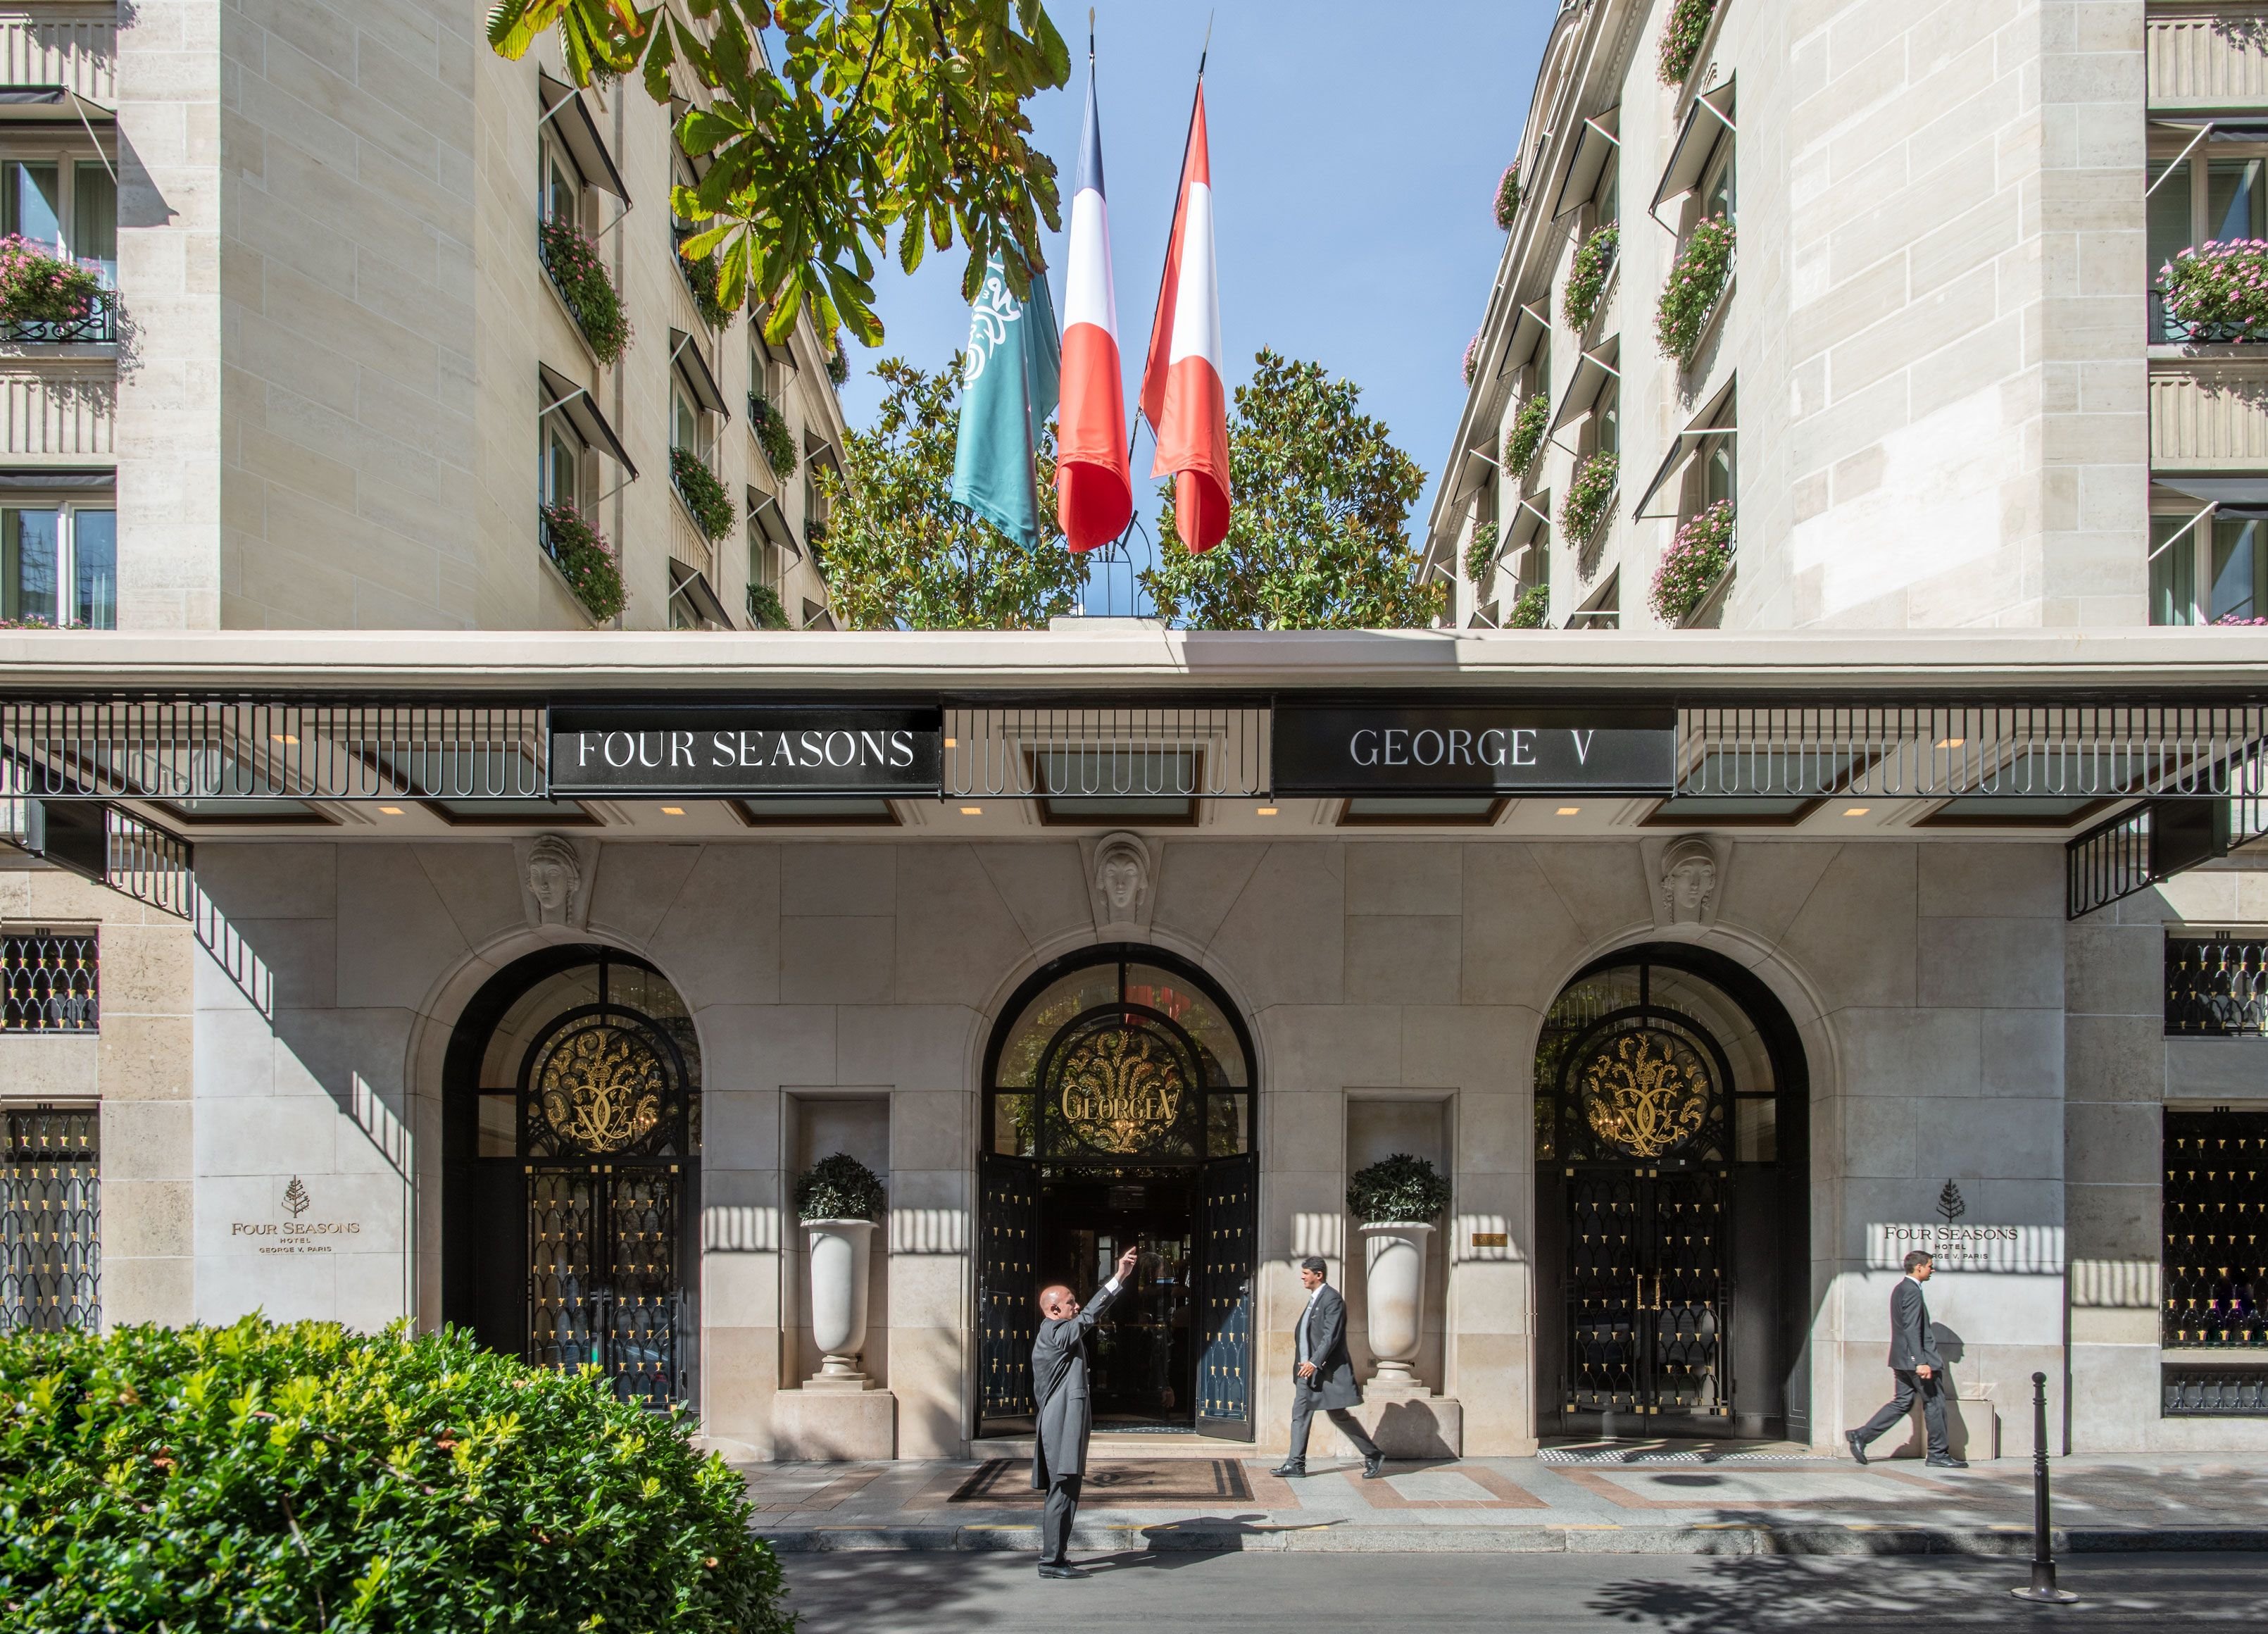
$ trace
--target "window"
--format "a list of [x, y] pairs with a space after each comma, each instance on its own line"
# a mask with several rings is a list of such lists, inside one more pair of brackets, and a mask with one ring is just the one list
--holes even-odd
[[1735, 487], [1733, 444], [1729, 440], [1719, 443], [1705, 457], [1702, 465], [1702, 490], [1701, 501], [1703, 508], [1734, 499]]
[[1494, 823], [1507, 802], [1495, 796], [1358, 796], [1344, 801], [1336, 821], [1343, 826], [1484, 826]]
[[[2268, 185], [2264, 185], [2264, 166], [2268, 166], [2268, 144], [2258, 144], [2262, 156], [2211, 157], [2194, 152], [2187, 159], [2153, 160], [2146, 210], [2147, 246], [2153, 294], [2162, 294], [2161, 270], [2182, 251], [2208, 242], [2268, 237]], [[2182, 344], [2191, 337], [2163, 314], [2161, 302], [2154, 299], [2150, 341]], [[2229, 145], [2209, 138], [2205, 146]]]
[[548, 134], [540, 142], [540, 208], [542, 220], [563, 222], [581, 229], [583, 223], [583, 179], [578, 169], [556, 140]]
[[1597, 224], [1602, 227], [1617, 224], [1619, 218], [1619, 168], [1620, 149], [1617, 144], [1609, 155], [1602, 168], [1602, 177], [1599, 191], [1595, 197]]
[[2184, 625], [2268, 617], [2268, 507], [2220, 507], [2203, 516], [2163, 514], [2153, 516], [2149, 582], [2150, 621], [2157, 625]]
[[0, 233], [19, 235], [93, 270], [106, 289], [116, 285], [116, 185], [101, 159], [59, 155], [0, 159]]
[[1030, 755], [1029, 774], [1034, 790], [1042, 795], [1038, 811], [1043, 824], [1108, 825], [1131, 821], [1148, 826], [1194, 826], [1198, 820], [1194, 791], [1203, 784], [1202, 751], [1193, 748], [1083, 748], [1035, 751]]
[[99, 975], [98, 939], [93, 934], [54, 932], [43, 929], [0, 935], [0, 1031], [92, 1032], [99, 1031]]
[[101, 1325], [99, 1295], [99, 1113], [93, 1108], [61, 1109], [43, 1105], [6, 1112], [0, 1122], [6, 1141], [0, 1151], [0, 1239], [9, 1250], [0, 1260], [0, 1334], [98, 1330]]
[[2260, 1300], [2268, 1273], [2257, 1223], [2268, 1202], [2268, 1112], [2224, 1108], [2194, 1111], [2167, 1108], [2162, 1115], [2161, 1318], [2162, 1411], [2166, 1416], [2261, 1416], [2268, 1414], [2268, 1376], [2259, 1370], [2258, 1358], [2268, 1350], [2268, 1319]]
[[117, 577], [115, 512], [111, 506], [64, 503], [42, 506], [0, 506], [0, 619], [50, 625], [107, 629], [116, 628]]
[[1706, 172], [1700, 193], [1699, 219], [1721, 218], [1728, 221], [1736, 219], [1734, 144], [1729, 135], [1721, 140]]
[[539, 422], [544, 427], [541, 476], [543, 502], [549, 506], [579, 510], [584, 449], [561, 414], [550, 414]]
[[681, 375], [673, 374], [671, 385], [671, 447], [686, 448], [698, 457], [705, 457], [700, 411], [690, 389]]
[[1618, 383], [1609, 379], [1602, 388], [1594, 405], [1587, 436], [1591, 452], [1619, 453], [1619, 419]]

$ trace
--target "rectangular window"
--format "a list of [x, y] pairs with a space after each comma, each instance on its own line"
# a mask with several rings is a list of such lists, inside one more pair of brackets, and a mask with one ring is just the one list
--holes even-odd
[[2268, 1283], [2268, 1251], [2257, 1225], [2268, 1201], [2268, 1112], [2228, 1110], [2191, 1112], [2168, 1108], [2162, 1115], [2161, 1280], [2162, 1413], [2167, 1416], [2268, 1416], [2268, 1372], [2260, 1364], [2268, 1354], [2268, 1320], [2259, 1298]]
[[64, 243], [58, 162], [9, 160], [0, 165], [0, 229], [62, 253]]
[[2164, 957], [2164, 1035], [2169, 1037], [2268, 1038], [2268, 942], [2254, 937], [2167, 935]]
[[562, 421], [564, 411], [548, 416], [544, 422], [546, 428], [541, 462], [541, 486], [545, 504], [579, 510], [582, 447]]
[[74, 165], [74, 189], [69, 246], [73, 259], [94, 270], [105, 288], [116, 287], [116, 184], [107, 168], [99, 162], [79, 161]]
[[99, 1019], [99, 976], [98, 938], [92, 934], [59, 934], [40, 930], [0, 935], [0, 1029], [9, 1032], [95, 1032]]
[[2268, 238], [2268, 159], [2259, 157], [2205, 158], [2194, 154], [2180, 159], [2161, 159], [2150, 163], [2146, 233], [2152, 297], [2148, 339], [2154, 344], [2182, 344], [2197, 338], [2165, 314], [2163, 270], [2183, 251], [2209, 242]]
[[672, 420], [671, 425], [672, 447], [688, 449], [699, 457], [703, 453], [699, 411], [688, 389], [681, 379], [673, 376], [671, 389]]
[[2210, 589], [2205, 611], [2207, 621], [2245, 619], [2268, 616], [2268, 521], [2215, 516], [2213, 525]]
[[579, 228], [582, 223], [582, 178], [573, 164], [553, 140], [547, 138], [541, 142], [540, 158], [540, 208], [543, 220], [565, 222]]
[[99, 1330], [99, 1113], [92, 1108], [63, 1109], [41, 1106], [4, 1113], [4, 1149], [0, 1149], [0, 1240], [9, 1250], [0, 1260], [0, 1334]]
[[105, 287], [114, 287], [116, 277], [116, 183], [101, 159], [0, 159], [0, 232], [18, 235], [64, 257], [93, 269]]
[[0, 618], [23, 624], [115, 629], [117, 615], [116, 512], [108, 506], [68, 506], [0, 508]]
[[2152, 552], [2149, 562], [2150, 623], [2158, 625], [2186, 625], [2194, 622], [2196, 604], [2195, 566], [2199, 534], [2210, 525], [2190, 516], [2159, 514], [2151, 518]]

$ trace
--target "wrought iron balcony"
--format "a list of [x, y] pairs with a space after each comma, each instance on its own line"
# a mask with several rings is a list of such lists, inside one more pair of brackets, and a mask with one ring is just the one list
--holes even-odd
[[2168, 936], [2165, 951], [2164, 1030], [2168, 1037], [2268, 1037], [2268, 942]]
[[108, 344], [117, 340], [115, 291], [99, 291], [84, 317], [63, 321], [0, 318], [0, 340], [33, 344]]

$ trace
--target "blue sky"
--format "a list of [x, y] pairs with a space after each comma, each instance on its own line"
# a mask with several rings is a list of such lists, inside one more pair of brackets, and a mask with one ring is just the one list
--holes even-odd
[[[1154, 305], [1199, 50], [1213, 18], [1206, 83], [1224, 329], [1232, 388], [1248, 378], [1253, 353], [1263, 345], [1323, 365], [1362, 387], [1364, 409], [1383, 420], [1430, 478], [1411, 521], [1419, 529], [1463, 401], [1460, 359], [1480, 316], [1503, 241], [1491, 217], [1494, 186], [1518, 139], [1556, 0], [1432, 0], [1388, 8], [1408, 27], [1381, 28], [1381, 6], [1323, 0], [1096, 0], [1097, 65], [1118, 309], [1130, 413]], [[849, 344], [853, 376], [841, 395], [852, 424], [870, 423], [880, 395], [867, 366], [890, 353], [933, 369], [966, 341], [968, 314], [958, 290], [963, 255], [958, 247], [904, 277], [891, 265], [878, 277], [878, 308], [888, 335], [878, 353]], [[1068, 210], [1085, 91], [1086, 7], [1051, 3], [1049, 11], [1074, 48], [1072, 81], [1030, 105], [1036, 144], [1057, 160]], [[1090, 594], [1090, 611], [1128, 611], [1125, 573]], [[1138, 511], [1153, 514], [1146, 430], [1136, 452]], [[1049, 266], [1061, 279], [1062, 238], [1049, 239]]]

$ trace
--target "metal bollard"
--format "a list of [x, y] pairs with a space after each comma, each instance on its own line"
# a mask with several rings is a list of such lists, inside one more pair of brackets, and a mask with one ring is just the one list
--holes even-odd
[[2077, 1600], [2077, 1594], [2057, 1587], [2056, 1567], [2051, 1547], [2051, 1527], [2049, 1477], [2046, 1374], [2036, 1372], [2031, 1376], [2035, 1387], [2034, 1414], [2035, 1468], [2035, 1548], [2029, 1586], [2010, 1590], [2014, 1597], [2039, 1603], [2067, 1603]]

